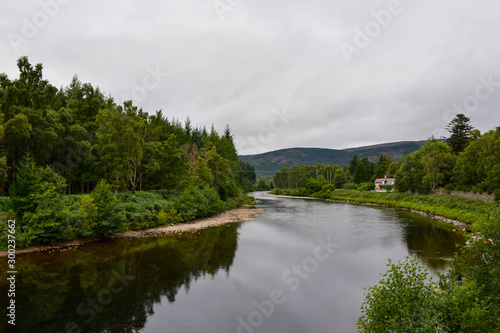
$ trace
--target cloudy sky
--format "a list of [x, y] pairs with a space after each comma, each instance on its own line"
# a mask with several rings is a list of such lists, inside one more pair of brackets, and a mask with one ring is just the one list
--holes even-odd
[[467, 0], [418, 1], [404, 0], [307, 0], [191, 0], [109, 1], [47, 0], [33, 1], [3, 0], [0, 4], [0, 70], [12, 79], [18, 77], [16, 59], [27, 54], [31, 62], [44, 64], [44, 77], [58, 87], [67, 86], [75, 74], [83, 81], [96, 85], [120, 102], [130, 98], [150, 114], [161, 108], [168, 117], [183, 120], [189, 115], [195, 126], [214, 125], [220, 132], [229, 123], [241, 155], [289, 147], [345, 148], [393, 141], [418, 140], [445, 135], [444, 128], [457, 112], [469, 114], [474, 126], [483, 132], [500, 125], [500, 2], [496, 0], [473, 1]]

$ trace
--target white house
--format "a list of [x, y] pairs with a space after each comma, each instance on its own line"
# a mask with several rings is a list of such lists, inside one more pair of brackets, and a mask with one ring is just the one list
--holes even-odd
[[379, 186], [384, 185], [394, 185], [395, 183], [395, 178], [387, 178], [387, 176], [383, 177], [385, 178], [379, 178], [375, 180], [375, 191], [385, 191], [385, 189], [383, 189]]

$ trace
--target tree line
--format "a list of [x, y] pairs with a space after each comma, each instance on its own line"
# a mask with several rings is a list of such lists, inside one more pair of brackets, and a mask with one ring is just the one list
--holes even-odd
[[223, 198], [236, 193], [240, 181], [250, 178], [238, 175], [240, 164], [230, 129], [228, 125], [221, 136], [212, 125], [210, 130], [193, 126], [188, 116], [183, 125], [179, 120], [166, 118], [161, 109], [150, 116], [129, 100], [119, 106], [111, 96], [107, 96], [97, 87], [81, 82], [76, 75], [68, 87], [58, 89], [43, 79], [42, 65], [31, 66], [26, 56], [18, 59], [19, 79], [10, 80], [5, 74], [0, 74], [0, 110], [1, 114], [0, 133], [0, 193], [6, 194], [14, 182], [22, 159], [29, 153], [36, 165], [52, 167], [55, 172], [66, 179], [66, 194], [89, 193], [101, 178], [107, 180], [115, 191], [128, 191], [162, 189], [178, 189], [191, 182], [204, 183], [215, 188]]
[[[20, 232], [30, 234], [28, 243], [43, 243], [85, 236], [104, 236], [122, 229], [134, 219], [131, 214], [120, 217], [124, 211], [115, 207], [120, 193], [129, 192], [135, 197], [136, 191], [163, 191], [159, 200], [170, 200], [169, 194], [184, 195], [184, 203], [177, 202], [175, 207], [152, 208], [144, 204], [143, 210], [157, 214], [151, 220], [178, 221], [219, 212], [231, 202], [241, 197], [246, 187], [252, 187], [256, 179], [254, 170], [239, 159], [230, 128], [227, 124], [221, 135], [212, 127], [194, 127], [188, 116], [184, 122], [166, 117], [161, 109], [150, 115], [130, 101], [120, 104], [90, 83], [83, 83], [75, 76], [67, 87], [57, 88], [44, 79], [42, 64], [32, 65], [26, 56], [18, 59], [19, 79], [10, 79], [4, 74], [0, 74], [0, 196], [9, 196], [10, 203], [0, 199], [0, 210], [8, 211], [21, 221]], [[78, 207], [60, 199], [63, 194], [71, 195], [92, 194], [78, 199]]]
[[450, 191], [456, 190], [495, 193], [497, 200], [500, 196], [500, 127], [481, 134], [479, 130], [475, 130], [470, 124], [470, 119], [462, 114], [458, 114], [447, 127], [450, 132], [450, 136], [447, 140], [431, 138], [417, 151], [400, 158], [399, 161], [394, 161], [390, 155], [381, 154], [377, 161], [371, 161], [367, 157], [359, 158], [356, 153], [348, 164], [342, 167], [319, 164], [315, 166], [305, 165], [300, 166], [284, 167], [275, 174], [274, 183], [277, 188], [288, 188], [303, 189], [303, 194], [307, 195], [320, 190], [328, 184], [328, 188], [347, 189], [374, 190], [374, 179], [386, 177], [396, 177], [395, 189], [401, 192], [408, 192], [423, 194], [431, 193], [440, 188]]

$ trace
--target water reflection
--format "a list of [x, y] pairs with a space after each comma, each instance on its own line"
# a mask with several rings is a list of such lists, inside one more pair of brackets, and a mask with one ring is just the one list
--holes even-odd
[[[221, 271], [228, 274], [236, 253], [239, 223], [222, 227], [206, 229], [196, 233], [154, 238], [127, 239], [91, 244], [76, 250], [58, 251], [48, 254], [37, 254], [18, 256], [17, 261], [17, 290], [16, 297], [17, 309], [16, 332], [80, 332], [134, 332], [139, 332], [144, 328], [148, 317], [154, 314], [154, 305], [165, 299], [174, 303], [177, 294], [182, 287], [188, 292], [192, 282], [207, 276], [213, 276]], [[7, 293], [5, 270], [2, 266], [2, 275], [0, 287], [2, 299]], [[1, 320], [0, 331], [7, 332], [5, 320]]]
[[409, 253], [413, 255], [417, 255], [423, 259], [432, 271], [443, 271], [447, 266], [447, 259], [452, 259], [457, 248], [452, 245], [459, 244], [464, 244], [465, 239], [462, 233], [453, 231], [456, 227], [412, 213], [401, 211], [395, 211], [403, 228], [403, 238], [407, 246]]

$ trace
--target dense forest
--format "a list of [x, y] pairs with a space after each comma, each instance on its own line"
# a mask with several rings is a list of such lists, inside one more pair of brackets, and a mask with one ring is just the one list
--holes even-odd
[[184, 122], [166, 117], [161, 110], [150, 115], [128, 100], [120, 105], [111, 97], [89, 83], [82, 83], [76, 75], [67, 87], [56, 88], [43, 78], [43, 64], [32, 65], [26, 56], [18, 60], [19, 78], [13, 80], [0, 73], [0, 196], [0, 211], [17, 220], [18, 246], [53, 242], [80, 237], [105, 236], [121, 230], [142, 228], [207, 216], [238, 205], [244, 196], [244, 189], [254, 188], [255, 174], [249, 163], [238, 160], [237, 153], [229, 126], [220, 135], [213, 126], [209, 130], [193, 126], [188, 116]]
[[277, 188], [284, 188], [303, 189], [301, 194], [306, 195], [321, 191], [324, 186], [328, 189], [348, 189], [373, 190], [375, 178], [392, 177], [396, 178], [395, 189], [401, 192], [408, 192], [424, 194], [431, 193], [440, 188], [450, 191], [455, 190], [494, 193], [498, 201], [500, 194], [500, 127], [482, 134], [470, 125], [470, 119], [460, 114], [449, 124], [450, 137], [446, 143], [441, 140], [431, 138], [417, 151], [395, 161], [391, 156], [382, 154], [377, 161], [372, 161], [365, 157], [359, 158], [356, 153], [347, 165], [342, 167], [319, 164], [315, 166], [308, 165], [296, 166], [289, 168], [284, 167], [274, 175], [274, 183]]

